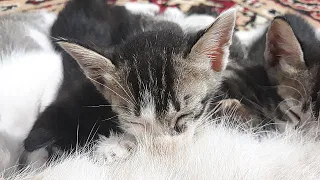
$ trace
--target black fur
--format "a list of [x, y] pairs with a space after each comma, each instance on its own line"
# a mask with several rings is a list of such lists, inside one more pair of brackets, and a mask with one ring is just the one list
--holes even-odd
[[[310, 24], [300, 17], [292, 14], [289, 14], [284, 16], [286, 20], [290, 25], [294, 31], [295, 34], [299, 42], [303, 52], [304, 58], [306, 65], [312, 74], [312, 79], [310, 79], [311, 83], [312, 81], [313, 87], [305, 87], [308, 88], [312, 88], [310, 97], [313, 109], [314, 114], [318, 119], [320, 107], [320, 73], [319, 69], [320, 63], [320, 42], [319, 37], [317, 37], [314, 31], [314, 29]], [[312, 70], [313, 68], [317, 68], [316, 70]], [[306, 110], [306, 108], [303, 109]]]
[[314, 28], [307, 22], [302, 18], [296, 15], [292, 14], [286, 14], [284, 17], [294, 31], [295, 35], [297, 38], [301, 46], [302, 50], [304, 54], [304, 58], [307, 66], [311, 67], [319, 63], [320, 51], [319, 52], [320, 46], [319, 40], [315, 33]]
[[[111, 60], [118, 70], [127, 66], [128, 79], [126, 79], [137, 102], [135, 115], [139, 115], [140, 111], [139, 107], [143, 100], [141, 94], [146, 88], [150, 90], [151, 95], [156, 103], [157, 118], [161, 118], [168, 109], [168, 103], [171, 101], [176, 111], [180, 111], [180, 105], [172, 88], [175, 75], [175, 70], [173, 66], [172, 60], [174, 56], [188, 53], [192, 46], [201, 35], [185, 35], [181, 28], [177, 24], [164, 21], [157, 21], [153, 22], [148, 18], [138, 15], [134, 15], [127, 11], [122, 7], [108, 5], [102, 0], [75, 0], [70, 2], [60, 14], [52, 29], [51, 35], [55, 38], [62, 38], [78, 42], [86, 47], [97, 52]], [[40, 115], [29, 135], [25, 141], [25, 147], [27, 151], [33, 151], [44, 146], [53, 145], [65, 149], [86, 143], [97, 138], [97, 134], [109, 135], [110, 131], [119, 132], [117, 114], [112, 111], [110, 106], [103, 105], [110, 105], [89, 80], [82, 73], [79, 66], [75, 60], [60, 48], [56, 46], [56, 49], [62, 52], [63, 59], [64, 75], [63, 83], [59, 91], [57, 99]], [[162, 77], [165, 77], [164, 83]]]
[[[225, 77], [222, 83], [220, 94], [219, 98], [215, 98], [215, 102], [222, 100], [226, 98], [230, 98], [239, 100], [250, 112], [255, 114], [260, 121], [259, 122], [255, 122], [254, 126], [264, 127], [262, 129], [273, 129], [274, 117], [282, 118], [283, 114], [274, 108], [283, 100], [277, 93], [275, 84], [271, 83], [269, 79], [263, 63], [257, 59], [253, 58], [247, 58], [243, 59], [242, 56], [237, 56], [232, 63], [238, 64], [236, 65], [242, 67], [241, 69], [235, 68], [232, 66], [227, 66], [227, 71], [232, 72], [233, 75]], [[254, 56], [261, 57], [263, 58], [263, 53], [262, 48], [258, 50], [253, 52], [252, 51], [249, 53], [254, 53]], [[231, 51], [232, 54], [232, 48]]]
[[[274, 121], [276, 119], [285, 121], [288, 118], [285, 113], [278, 108], [278, 104], [284, 100], [278, 95], [276, 87], [279, 84], [269, 79], [266, 69], [264, 56], [264, 52], [266, 47], [266, 30], [262, 35], [262, 36], [255, 40], [248, 51], [247, 57], [243, 59], [243, 56], [233, 56], [234, 60], [232, 63], [236, 64], [240, 69], [232, 65], [227, 67], [227, 70], [233, 72], [233, 76], [225, 78], [221, 90], [221, 94], [226, 96], [221, 96], [221, 99], [226, 97], [238, 99], [245, 106], [256, 114], [263, 122], [259, 122], [259, 126], [270, 128], [275, 128]], [[302, 48], [304, 54], [304, 58], [307, 66], [310, 70], [315, 67], [319, 66], [320, 48], [320, 43], [314, 32], [314, 29], [303, 19], [295, 15], [288, 14], [283, 17], [278, 17], [286, 20], [290, 24]], [[313, 103], [314, 113], [318, 116], [320, 105], [319, 91], [320, 89], [320, 74], [318, 70], [314, 74], [314, 79], [309, 79], [305, 81], [314, 81], [314, 86], [312, 88], [311, 100]], [[232, 54], [234, 49], [230, 49]], [[307, 96], [305, 99], [309, 99]]]
[[[115, 115], [109, 106], [109, 104], [102, 95], [98, 92], [94, 86], [85, 76], [81, 71], [76, 61], [70, 56], [57, 47], [58, 51], [62, 51], [63, 60], [64, 78], [56, 99], [39, 117], [33, 127], [33, 128], [24, 143], [26, 151], [33, 151], [44, 146], [53, 144], [63, 149], [67, 149], [77, 144], [82, 145], [88, 141], [96, 139], [98, 134], [109, 135], [110, 131], [120, 132]], [[126, 26], [134, 22], [124, 8], [120, 7], [110, 7], [106, 5], [100, 0], [89, 1], [85, 0], [78, 0], [76, 1], [71, 1], [59, 15], [57, 20], [53, 26], [51, 35], [56, 38], [60, 37], [77, 40], [81, 40], [85, 43], [90, 43], [100, 47], [110, 46], [121, 42], [128, 34]], [[116, 21], [109, 18], [110, 14], [114, 17], [118, 17]], [[111, 36], [112, 32], [116, 32]]]
[[[231, 98], [240, 100], [242, 104], [257, 114], [259, 118], [263, 120], [259, 126], [263, 126], [272, 123], [272, 118], [275, 116], [281, 116], [281, 112], [269, 113], [265, 110], [273, 109], [275, 105], [279, 103], [282, 99], [278, 95], [274, 86], [269, 80], [266, 72], [264, 68], [264, 62], [263, 55], [265, 47], [265, 32], [264, 35], [255, 41], [250, 51], [243, 46], [239, 39], [235, 36], [233, 36], [232, 44], [230, 47], [230, 56], [231, 62], [228, 64], [236, 64], [244, 69], [233, 68], [233, 66], [227, 66], [227, 70], [233, 72], [236, 76], [224, 78], [219, 93], [207, 97], [208, 99], [203, 103], [211, 102], [212, 106], [211, 109], [216, 108], [216, 103], [227, 98]], [[216, 16], [216, 14], [212, 14], [212, 11], [208, 11], [205, 6], [200, 6], [191, 10], [187, 13], [191, 14], [194, 13], [211, 15]], [[218, 113], [213, 116], [219, 116], [222, 114]], [[270, 124], [268, 127], [274, 128]]]
[[[298, 16], [291, 14], [283, 16], [290, 25], [294, 31], [295, 34], [299, 42], [303, 52], [305, 63], [309, 70], [312, 75], [312, 79], [308, 79], [312, 82], [312, 87], [305, 87], [307, 88], [311, 88], [311, 92], [310, 99], [307, 103], [312, 103], [312, 110], [316, 118], [320, 117], [319, 116], [320, 106], [320, 42], [319, 37], [316, 36], [314, 29], [311, 25], [302, 18]], [[303, 108], [304, 111], [308, 109]], [[307, 96], [305, 99], [309, 99]]]

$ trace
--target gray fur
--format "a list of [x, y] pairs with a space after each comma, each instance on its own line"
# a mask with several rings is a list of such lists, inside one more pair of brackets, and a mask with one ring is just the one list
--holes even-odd
[[2, 55], [9, 54], [17, 50], [26, 50], [24, 51], [38, 50], [42, 49], [41, 47], [33, 38], [29, 36], [28, 27], [34, 28], [35, 29], [46, 35], [49, 35], [49, 31], [50, 25], [45, 17], [41, 11], [37, 13], [28, 13], [0, 16], [0, 25], [1, 29], [0, 34], [0, 47]]

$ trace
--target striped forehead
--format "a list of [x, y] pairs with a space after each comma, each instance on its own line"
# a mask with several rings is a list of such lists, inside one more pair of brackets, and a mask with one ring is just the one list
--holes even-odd
[[135, 39], [127, 41], [120, 49], [119, 58], [123, 62], [126, 69], [125, 72], [128, 83], [137, 102], [136, 108], [136, 112], [140, 114], [141, 107], [146, 107], [145, 102], [153, 102], [156, 114], [159, 116], [168, 111], [170, 103], [173, 105], [174, 109], [179, 110], [180, 108], [179, 102], [176, 96], [175, 81], [178, 75], [177, 65], [175, 67], [175, 60], [183, 54], [186, 48], [187, 41], [181, 32], [163, 31], [158, 32], [146, 32], [135, 37]]

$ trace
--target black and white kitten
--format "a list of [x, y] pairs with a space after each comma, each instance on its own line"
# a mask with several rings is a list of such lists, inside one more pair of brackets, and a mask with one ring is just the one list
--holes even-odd
[[155, 134], [163, 134], [176, 135], [188, 128], [187, 124], [194, 121], [206, 112], [207, 100], [218, 90], [221, 78], [221, 73], [225, 68], [228, 61], [229, 51], [235, 23], [235, 10], [230, 10], [221, 14], [214, 23], [207, 28], [196, 33], [184, 31], [179, 24], [153, 17], [131, 13], [123, 7], [113, 6], [105, 4], [103, 0], [88, 1], [84, 0], [76, 0], [68, 3], [64, 10], [60, 13], [57, 20], [52, 29], [52, 36], [63, 40], [57, 41], [57, 49], [62, 52], [64, 69], [64, 80], [55, 102], [46, 109], [39, 117], [25, 142], [26, 151], [32, 151], [45, 146], [52, 145], [67, 149], [86, 143], [100, 134], [108, 136], [111, 131], [122, 132], [138, 136], [146, 131]]

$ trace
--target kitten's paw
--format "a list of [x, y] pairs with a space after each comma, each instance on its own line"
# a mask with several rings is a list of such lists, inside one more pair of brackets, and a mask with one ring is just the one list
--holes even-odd
[[247, 119], [253, 118], [254, 115], [253, 114], [250, 110], [250, 109], [243, 105], [239, 100], [235, 99], [226, 99], [218, 102], [219, 107], [220, 109], [220, 113], [225, 114], [230, 114], [230, 113], [243, 118], [249, 118]]
[[224, 109], [231, 108], [236, 108], [241, 107], [241, 102], [239, 100], [235, 99], [227, 99], [219, 101], [219, 104], [222, 106], [220, 107]]
[[43, 148], [41, 148], [32, 152], [26, 152], [28, 151], [23, 152], [23, 153], [20, 159], [20, 164], [23, 165], [28, 166], [32, 169], [37, 169], [41, 167], [46, 163], [49, 158], [50, 155], [48, 151], [44, 146]]
[[4, 172], [4, 170], [5, 170], [12, 165], [14, 164], [10, 162], [12, 161], [11, 159], [11, 157], [12, 159], [10, 151], [6, 148], [8, 147], [3, 146], [3, 148], [1, 143], [0, 141], [0, 160], [1, 158], [0, 165], [0, 172]]
[[142, 14], [154, 16], [160, 12], [160, 7], [158, 5], [149, 3], [143, 3], [133, 2], [129, 2], [124, 5], [127, 10], [134, 14]]
[[102, 136], [96, 150], [96, 155], [98, 158], [102, 158], [108, 163], [112, 163], [121, 161], [126, 159], [131, 155], [134, 150], [136, 146], [134, 138], [132, 138], [126, 135], [118, 136], [120, 135], [114, 135], [107, 138]]

